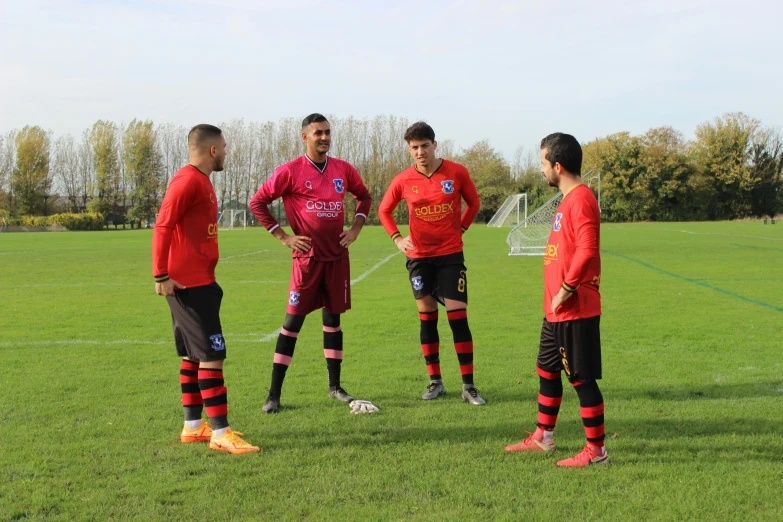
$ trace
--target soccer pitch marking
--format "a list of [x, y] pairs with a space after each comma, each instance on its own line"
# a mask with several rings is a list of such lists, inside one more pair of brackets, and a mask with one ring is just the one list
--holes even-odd
[[271, 251], [269, 250], [261, 250], [259, 251], [247, 253], [223, 257], [220, 258], [220, 261], [223, 261], [231, 259], [244, 257], [256, 255], [267, 252]]
[[711, 235], [731, 237], [736, 237], [756, 239], [776, 241], [783, 241], [783, 238], [776, 238], [761, 236], [756, 236], [735, 234], [717, 233], [699, 232], [687, 231], [689, 230], [664, 229], [667, 231], [671, 231], [684, 233], [694, 235]]
[[713, 290], [728, 296], [761, 306], [772, 309], [779, 312], [783, 312], [783, 308], [778, 306], [767, 303], [725, 290], [696, 279], [686, 277], [649, 264], [645, 262], [625, 255], [602, 249], [602, 252], [619, 257], [626, 260], [639, 264], [645, 267], [672, 277], [680, 279], [699, 286]]
[[[170, 341], [158, 341], [142, 340], [122, 339], [107, 341], [73, 339], [69, 340], [46, 341], [14, 342], [0, 342], [0, 347], [31, 346], [66, 345], [76, 345], [80, 344], [93, 345], [123, 345], [130, 344], [157, 345], [170, 344]], [[278, 337], [280, 329], [265, 335], [259, 339], [252, 338], [244, 339], [232, 339], [232, 337], [255, 337], [259, 334], [226, 334], [227, 338], [231, 339], [230, 343], [249, 343], [268, 342]], [[394, 257], [402, 253], [398, 251], [382, 259], [372, 267], [350, 282], [351, 286], [363, 280]], [[60, 285], [63, 286], [74, 286], [72, 285]]]
[[743, 248], [747, 248], [757, 250], [763, 250], [770, 251], [783, 252], [783, 249], [779, 248], [769, 247], [763, 247], [751, 245], [746, 245], [734, 243], [730, 243], [729, 245], [731, 246]]

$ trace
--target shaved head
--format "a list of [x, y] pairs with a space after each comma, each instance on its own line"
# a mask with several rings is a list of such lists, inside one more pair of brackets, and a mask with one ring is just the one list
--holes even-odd
[[222, 136], [222, 130], [215, 126], [207, 124], [200, 124], [193, 127], [188, 134], [188, 146], [190, 149], [197, 148], [209, 147], [215, 144]]

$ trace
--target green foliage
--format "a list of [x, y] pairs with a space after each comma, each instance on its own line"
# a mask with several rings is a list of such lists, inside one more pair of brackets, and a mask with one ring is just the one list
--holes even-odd
[[625, 131], [585, 143], [583, 172], [595, 167], [602, 172], [602, 210], [605, 221], [663, 221], [733, 219], [752, 216], [773, 215], [781, 209], [783, 156], [780, 134], [761, 129], [759, 121], [740, 114], [729, 114], [698, 127], [695, 142], [687, 143], [680, 133], [669, 127], [652, 129], [642, 136], [633, 136]]
[[49, 174], [49, 158], [50, 138], [49, 133], [37, 126], [26, 126], [15, 136], [16, 156], [16, 162], [11, 174], [10, 185], [13, 195], [14, 209], [17, 214], [45, 214], [46, 199], [49, 195], [52, 180]]
[[491, 218], [513, 190], [514, 185], [511, 178], [509, 167], [501, 153], [497, 151], [489, 145], [488, 141], [484, 140], [476, 143], [457, 156], [455, 160], [466, 167], [474, 182], [481, 200], [481, 208], [476, 219], [480, 222], [486, 222]]
[[750, 195], [760, 181], [754, 175], [750, 163], [750, 155], [754, 136], [760, 126], [760, 122], [741, 113], [725, 115], [715, 119], [714, 123], [705, 123], [696, 128], [696, 140], [694, 144], [694, 158], [705, 177], [710, 181], [713, 188], [713, 196], [703, 201], [709, 219], [719, 219], [724, 218], [733, 219], [750, 215], [751, 211]]
[[152, 121], [141, 121], [133, 120], [128, 126], [123, 137], [123, 149], [122, 154], [126, 173], [133, 188], [129, 195], [131, 199], [132, 205], [128, 212], [128, 218], [135, 220], [147, 219], [156, 213], [158, 206], [158, 193], [160, 189], [163, 168], [162, 159], [156, 143], [157, 135]]
[[119, 188], [121, 183], [119, 160], [119, 146], [117, 133], [118, 129], [114, 123], [102, 120], [98, 120], [93, 126], [89, 135], [89, 141], [92, 149], [95, 177], [95, 196], [88, 206], [89, 210], [107, 215], [120, 213], [120, 192]]
[[[48, 216], [35, 216], [25, 215], [7, 218], [8, 224], [14, 226], [37, 227], [45, 227], [55, 225], [59, 225], [73, 231], [96, 230], [101, 230], [104, 225], [104, 217], [101, 213], [88, 212], [86, 213], [70, 213], [56, 214]], [[2, 211], [0, 211], [0, 217], [2, 217]]]

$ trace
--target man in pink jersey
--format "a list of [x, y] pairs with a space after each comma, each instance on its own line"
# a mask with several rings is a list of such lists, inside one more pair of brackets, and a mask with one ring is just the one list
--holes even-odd
[[[351, 308], [349, 246], [357, 239], [371, 207], [371, 197], [356, 169], [346, 161], [327, 156], [331, 143], [330, 124], [323, 115], [315, 113], [308, 116], [302, 121], [302, 138], [306, 145], [306, 154], [277, 168], [268, 181], [264, 183], [251, 200], [249, 207], [262, 225], [292, 251], [293, 258], [286, 317], [276, 344], [270, 390], [262, 411], [266, 413], [279, 412], [282, 385], [293, 355], [298, 335], [307, 314], [322, 308], [323, 342], [329, 381], [329, 397], [348, 403], [355, 413], [378, 411], [370, 402], [354, 400], [341, 386], [340, 375], [343, 353], [343, 338], [339, 315]], [[268, 206], [277, 198], [282, 198], [286, 214], [294, 235], [287, 234], [272, 215]], [[358, 202], [352, 227], [344, 231], [344, 202], [346, 192], [352, 194]]]
[[544, 319], [542, 327], [536, 368], [539, 378], [537, 430], [521, 442], [506, 447], [506, 452], [550, 452], [555, 450], [553, 434], [563, 395], [561, 376], [563, 371], [579, 397], [581, 415], [587, 440], [585, 448], [574, 457], [556, 462], [560, 467], [582, 467], [609, 462], [605, 448], [604, 401], [597, 382], [602, 376], [601, 348], [599, 327], [601, 308], [599, 288], [601, 276], [600, 247], [600, 212], [593, 191], [581, 181], [582, 150], [577, 140], [569, 134], [553, 133], [541, 141], [542, 172], [550, 185], [562, 190], [563, 198], [556, 211], [544, 257]]

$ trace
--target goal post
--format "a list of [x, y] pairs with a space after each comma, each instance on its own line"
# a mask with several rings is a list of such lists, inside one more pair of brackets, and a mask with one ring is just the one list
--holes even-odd
[[[509, 255], [514, 256], [537, 255], [544, 255], [550, 232], [555, 216], [556, 210], [563, 198], [562, 191], [558, 193], [533, 212], [521, 223], [512, 229], [508, 235], [506, 241], [509, 247]], [[596, 169], [592, 169], [582, 177], [582, 182], [595, 191], [600, 212], [601, 173]]]
[[508, 196], [492, 218], [487, 223], [487, 227], [513, 227], [523, 223], [527, 216], [527, 193], [515, 194]]
[[246, 211], [242, 210], [226, 209], [221, 212], [218, 218], [218, 230], [245, 230], [247, 225], [246, 218]]

